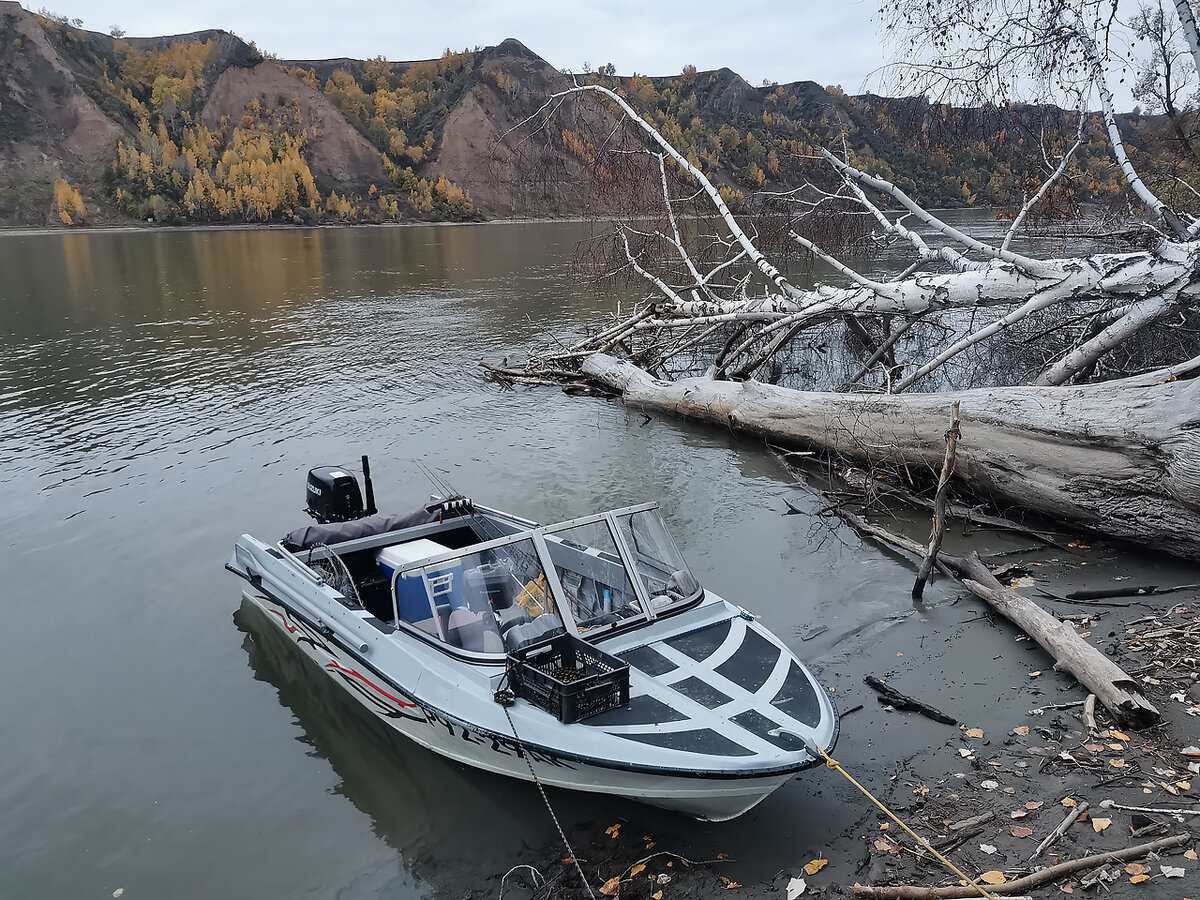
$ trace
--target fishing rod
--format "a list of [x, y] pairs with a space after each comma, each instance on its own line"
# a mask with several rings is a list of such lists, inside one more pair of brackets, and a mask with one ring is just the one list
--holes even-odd
[[[513, 578], [520, 590], [528, 594], [530, 600], [544, 607], [548, 592], [545, 582], [544, 568], [535, 553], [531, 553], [520, 546], [520, 541], [501, 548], [510, 558], [516, 557], [525, 574], [537, 573], [523, 583], [514, 571], [509, 570], [509, 577]], [[473, 522], [478, 525], [486, 540], [494, 540], [508, 536], [485, 514], [476, 515], [474, 507], [462, 492], [457, 489], [422, 461], [414, 459], [413, 464], [421, 471], [434, 487], [444, 498], [465, 500], [469, 507]], [[540, 601], [536, 595], [540, 590], [544, 599]], [[441, 506], [441, 502], [430, 505], [434, 508]], [[540, 577], [541, 585], [536, 583]], [[531, 583], [538, 586], [530, 588]]]

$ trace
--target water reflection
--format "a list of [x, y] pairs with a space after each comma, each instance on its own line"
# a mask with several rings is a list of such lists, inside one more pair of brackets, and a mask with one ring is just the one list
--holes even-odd
[[[334, 790], [371, 818], [375, 833], [401, 854], [402, 865], [414, 875], [454, 895], [456, 888], [476, 888], [497, 875], [497, 866], [507, 859], [517, 861], [527, 856], [530, 842], [549, 841], [555, 832], [545, 820], [544, 808], [532, 786], [461, 765], [424, 749], [380, 723], [328, 679], [247, 600], [234, 615], [238, 627], [248, 634], [242, 645], [255, 678], [275, 687], [281, 704], [292, 711], [301, 730], [296, 739], [310, 746], [315, 754], [328, 761], [339, 780]], [[556, 805], [562, 792], [554, 792]]]

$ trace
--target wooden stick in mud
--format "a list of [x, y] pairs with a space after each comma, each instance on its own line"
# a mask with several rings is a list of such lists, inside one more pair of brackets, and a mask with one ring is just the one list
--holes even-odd
[[981, 814], [950, 824], [948, 827], [951, 832], [957, 832], [983, 824], [995, 818], [995, 812], [990, 810]]
[[[1190, 834], [1184, 833], [1122, 850], [1094, 855], [1048, 867], [1016, 880], [997, 885], [988, 885], [986, 890], [995, 895], [1019, 894], [1048, 882], [1110, 863], [1118, 863], [1143, 857], [1150, 853], [1184, 845], [1193, 839]], [[855, 883], [853, 890], [858, 896], [880, 900], [956, 900], [978, 896], [971, 887], [952, 886], [938, 887], [912, 886], [868, 886]]]
[[1083, 723], [1087, 729], [1090, 736], [1094, 735], [1097, 729], [1095, 717], [1095, 707], [1097, 699], [1095, 693], [1089, 693], [1084, 703], [1083, 718]]
[[912, 595], [915, 600], [921, 599], [924, 588], [931, 574], [940, 550], [945, 528], [947, 498], [949, 487], [949, 481], [954, 469], [955, 454], [960, 433], [960, 401], [954, 401], [951, 412], [951, 425], [946, 434], [946, 449], [935, 497], [935, 506], [930, 541], [912, 590]]
[[938, 722], [949, 725], [954, 725], [958, 724], [956, 719], [919, 700], [905, 695], [873, 676], [868, 675], [863, 679], [865, 683], [880, 694], [879, 701], [899, 710], [908, 710], [915, 711]]
[[1032, 860], [1041, 854], [1059, 838], [1063, 836], [1080, 815], [1089, 808], [1089, 803], [1085, 800], [1070, 810], [1066, 817], [1038, 846], [1028, 859]]

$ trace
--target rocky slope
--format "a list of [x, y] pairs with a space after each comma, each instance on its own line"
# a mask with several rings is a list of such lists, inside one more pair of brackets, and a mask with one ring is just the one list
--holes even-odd
[[[516, 40], [427, 61], [350, 60], [284, 61], [263, 58], [253, 45], [218, 30], [169, 37], [116, 39], [28, 11], [12, 0], [0, 0], [0, 225], [45, 225], [59, 222], [50, 186], [61, 178], [82, 189], [89, 223], [157, 217], [159, 221], [365, 221], [567, 214], [604, 209], [630, 173], [605, 170], [592, 143], [610, 140], [617, 121], [602, 104], [564, 107], [539, 130], [530, 124], [551, 95], [571, 84], [569, 78]], [[908, 186], [922, 201], [936, 205], [1003, 204], [1021, 195], [1041, 165], [1034, 138], [1043, 121], [1062, 124], [1059, 110], [949, 110], [918, 99], [855, 97], [809, 82], [755, 87], [727, 68], [661, 78], [619, 77], [608, 67], [596, 75], [652, 117], [672, 142], [726, 188], [734, 205], [759, 190], [784, 191], [808, 177], [802, 164], [814, 145], [840, 144], [844, 133], [859, 164]], [[300, 200], [242, 194], [236, 170], [254, 170], [250, 132], [270, 138], [270, 178], [295, 170]], [[1101, 196], [1114, 170], [1099, 145], [1084, 147], [1070, 202]], [[281, 146], [298, 140], [286, 162]]]

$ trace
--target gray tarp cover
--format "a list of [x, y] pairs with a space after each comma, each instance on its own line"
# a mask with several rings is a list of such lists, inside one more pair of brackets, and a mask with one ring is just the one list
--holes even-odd
[[422, 506], [404, 513], [378, 514], [351, 521], [323, 524], [313, 524], [295, 530], [286, 535], [282, 543], [292, 551], [307, 549], [318, 544], [333, 545], [344, 541], [376, 535], [437, 521], [438, 517], [437, 509], [431, 512]]

